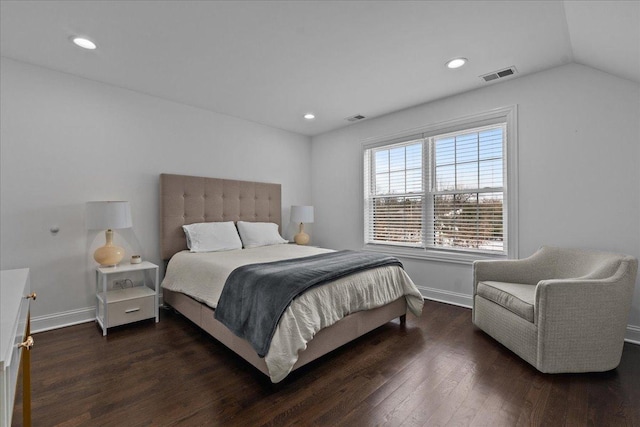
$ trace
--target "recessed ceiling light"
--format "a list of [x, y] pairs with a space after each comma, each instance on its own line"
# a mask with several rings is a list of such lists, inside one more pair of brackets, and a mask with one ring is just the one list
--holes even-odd
[[78, 46], [84, 48], [84, 49], [93, 50], [97, 48], [96, 44], [90, 40], [85, 38], [79, 37], [72, 37], [72, 42]]
[[467, 60], [468, 59], [464, 58], [460, 57], [461, 58], [455, 58], [450, 60], [445, 64], [448, 68], [453, 69], [459, 68], [466, 64]]
[[308, 120], [312, 120], [315, 119], [315, 115], [312, 113], [308, 113], [304, 115], [304, 118]]

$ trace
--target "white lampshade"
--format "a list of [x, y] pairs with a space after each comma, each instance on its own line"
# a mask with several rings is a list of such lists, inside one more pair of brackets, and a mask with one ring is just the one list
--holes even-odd
[[296, 224], [305, 223], [314, 223], [314, 210], [313, 206], [295, 206], [295, 205], [291, 207], [291, 222]]
[[86, 223], [87, 229], [94, 230], [119, 229], [132, 227], [132, 223], [130, 206], [128, 201], [99, 201], [95, 202], [87, 202]]

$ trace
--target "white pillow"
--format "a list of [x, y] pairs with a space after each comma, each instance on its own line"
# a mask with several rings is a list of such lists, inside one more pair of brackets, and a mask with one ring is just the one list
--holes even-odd
[[248, 222], [238, 221], [237, 226], [244, 248], [250, 248], [262, 246], [281, 244], [287, 243], [289, 242], [281, 237], [278, 232], [278, 225], [274, 223], [254, 222]]
[[205, 252], [224, 251], [238, 249], [242, 249], [242, 243], [232, 220], [227, 222], [218, 222], [196, 223], [183, 226], [187, 241], [187, 245], [191, 252]]

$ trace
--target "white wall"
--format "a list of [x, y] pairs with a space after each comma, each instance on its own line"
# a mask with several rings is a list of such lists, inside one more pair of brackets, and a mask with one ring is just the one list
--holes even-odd
[[[164, 172], [277, 182], [283, 185], [283, 222], [287, 223], [289, 205], [313, 203], [316, 211], [312, 237], [314, 244], [337, 248], [358, 248], [362, 246], [361, 141], [512, 104], [519, 104], [520, 257], [528, 256], [542, 243], [626, 252], [640, 258], [640, 119], [640, 85], [579, 65], [570, 65], [524, 77], [363, 122], [313, 138], [312, 145], [307, 137], [2, 58], [0, 73], [0, 192], [0, 268], [31, 267], [33, 288], [40, 295], [32, 309], [36, 328], [63, 324], [69, 320], [85, 320], [93, 315], [92, 251], [104, 238], [84, 229], [85, 201], [116, 199], [131, 201], [134, 230], [116, 231], [120, 243], [151, 261], [160, 264], [158, 244], [158, 174]], [[427, 297], [470, 305], [471, 275], [470, 266], [404, 259], [406, 268]], [[640, 342], [640, 278], [634, 296], [628, 337]], [[48, 231], [55, 224], [61, 229], [55, 236]], [[293, 226], [288, 226], [285, 238], [293, 235]]]
[[[316, 213], [314, 235], [319, 245], [337, 248], [361, 248], [363, 240], [361, 150], [363, 140], [449, 120], [514, 104], [518, 104], [519, 151], [519, 256], [529, 256], [542, 244], [616, 251], [640, 257], [640, 122], [640, 88], [638, 84], [580, 65], [572, 64], [408, 109], [312, 138], [312, 192]], [[403, 259], [410, 275], [426, 296], [465, 305], [471, 305], [471, 266], [464, 265]], [[627, 337], [640, 342], [640, 278], [636, 285]]]
[[[85, 231], [85, 202], [93, 200], [128, 200], [132, 204], [133, 230], [116, 230], [116, 242], [159, 265], [159, 174], [163, 172], [282, 183], [283, 221], [287, 238], [292, 235], [288, 222], [290, 204], [310, 204], [310, 138], [270, 127], [199, 109], [15, 61], [2, 57], [0, 73], [1, 172], [0, 233], [1, 269], [31, 267], [33, 289], [38, 293], [37, 303], [32, 304], [35, 329], [49, 327], [92, 318], [95, 304], [91, 254], [104, 240], [104, 235]], [[61, 229], [56, 236], [48, 230], [55, 225]]]

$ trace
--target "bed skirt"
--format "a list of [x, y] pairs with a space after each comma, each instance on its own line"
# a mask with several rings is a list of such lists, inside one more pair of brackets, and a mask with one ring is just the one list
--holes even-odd
[[[404, 296], [386, 305], [373, 309], [354, 313], [345, 317], [333, 325], [319, 331], [308, 344], [306, 349], [300, 352], [292, 371], [387, 323], [399, 316], [404, 324], [407, 309], [406, 300]], [[264, 359], [259, 357], [248, 341], [237, 336], [222, 324], [214, 318], [214, 310], [208, 306], [199, 302], [184, 294], [163, 289], [164, 302], [175, 309], [266, 375], [270, 376]]]

